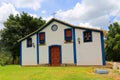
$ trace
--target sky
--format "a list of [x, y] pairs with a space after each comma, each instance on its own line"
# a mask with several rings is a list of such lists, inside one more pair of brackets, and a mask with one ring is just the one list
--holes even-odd
[[[37, 18], [41, 17], [46, 20], [48, 21], [52, 18], [54, 17], [56, 18], [64, 21], [74, 25], [86, 27], [96, 28], [108, 30], [108, 28], [109, 24], [110, 24], [117, 21], [118, 22], [120, 23], [120, 0], [0, 0], [0, 29], [3, 29], [4, 27], [3, 23], [6, 21], [10, 14], [14, 14], [14, 15], [22, 13], [23, 11], [34, 17], [38, 17]], [[53, 16], [54, 12], [56, 14]]]

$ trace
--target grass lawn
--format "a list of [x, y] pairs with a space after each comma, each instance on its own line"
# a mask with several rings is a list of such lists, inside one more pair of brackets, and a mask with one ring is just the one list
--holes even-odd
[[118, 80], [113, 78], [115, 77], [111, 76], [111, 74], [95, 74], [94, 71], [95, 68], [91, 67], [22, 67], [18, 65], [10, 65], [6, 66], [3, 66], [5, 67], [0, 66], [0, 80]]

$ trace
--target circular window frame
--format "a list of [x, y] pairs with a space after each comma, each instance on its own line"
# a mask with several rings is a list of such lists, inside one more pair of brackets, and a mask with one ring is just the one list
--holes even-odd
[[52, 30], [53, 31], [57, 31], [58, 27], [55, 23], [54, 26], [53, 24], [51, 28]]

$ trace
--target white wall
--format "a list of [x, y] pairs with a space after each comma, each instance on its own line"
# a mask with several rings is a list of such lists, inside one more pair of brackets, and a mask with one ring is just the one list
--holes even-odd
[[[39, 45], [39, 60], [40, 64], [48, 64], [49, 62], [49, 54], [48, 56], [49, 52], [49, 48], [48, 47], [52, 45], [61, 45], [62, 51], [62, 63], [73, 63], [73, 59], [74, 61], [73, 56], [73, 43], [65, 43], [64, 36], [64, 29], [69, 28], [71, 27], [69, 27], [64, 25], [57, 22], [53, 22], [46, 27], [46, 28], [39, 32], [45, 32], [46, 36], [46, 44], [44, 45]], [[56, 31], [52, 31], [51, 28], [51, 26], [54, 24], [58, 25], [58, 30]]]
[[[84, 30], [77, 29], [75, 30], [76, 34], [76, 46], [77, 60], [77, 65], [102, 65], [102, 55], [101, 44], [100, 33], [98, 32], [92, 31], [92, 42], [84, 42], [83, 39], [83, 32]], [[77, 38], [79, 37], [80, 39], [80, 44], [78, 44]]]
[[[54, 45], [60, 45], [62, 50], [62, 64], [68, 64], [66, 63], [74, 64], [74, 57], [73, 46], [73, 42], [69, 43], [65, 43], [64, 36], [64, 29], [71, 28], [60, 23], [54, 21], [54, 22], [51, 23], [45, 28], [41, 31], [39, 32], [45, 32], [46, 36], [46, 44], [44, 45], [40, 45], [38, 42], [39, 46], [39, 64], [48, 64], [49, 62], [49, 46]], [[102, 65], [102, 58], [101, 43], [100, 34], [101, 33], [97, 32], [92, 31], [92, 42], [86, 42], [86, 44], [83, 40], [83, 32], [84, 30], [79, 29], [75, 29], [76, 41], [76, 51], [77, 61], [77, 65]], [[32, 44], [33, 43], [35, 44], [35, 48], [33, 47], [27, 48], [27, 41], [25, 40], [22, 41], [22, 65], [37, 65], [37, 49], [36, 36], [37, 38], [36, 34], [32, 36], [31, 35], [32, 40]], [[58, 30], [56, 31], [52, 31], [51, 28], [51, 26], [54, 24], [58, 25]], [[78, 44], [77, 38], [79, 37], [80, 39], [80, 44]]]
[[62, 48], [63, 53], [62, 51], [63, 55], [62, 53], [62, 63], [64, 64], [69, 63], [67, 64], [73, 63], [74, 65], [74, 58], [73, 47], [73, 43], [68, 43], [70, 44], [64, 44]]
[[31, 35], [32, 41], [33, 44], [34, 42], [35, 48], [33, 47], [27, 47], [27, 42], [25, 38], [24, 42], [23, 40], [21, 44], [22, 46], [22, 65], [36, 65], [37, 63], [37, 54], [36, 50], [37, 52], [36, 47], [37, 49], [36, 42], [36, 34], [32, 36]]
[[42, 64], [48, 64], [48, 56], [49, 58], [48, 53], [49, 55], [48, 51], [48, 48], [45, 44], [45, 46], [39, 46], [39, 63]]

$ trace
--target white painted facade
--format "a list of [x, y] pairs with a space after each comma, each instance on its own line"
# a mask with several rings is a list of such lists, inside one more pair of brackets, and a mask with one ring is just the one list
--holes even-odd
[[[39, 62], [41, 64], [48, 64], [49, 62], [49, 55], [47, 54], [49, 54], [48, 50], [49, 51], [48, 47], [52, 45], [60, 45], [62, 49], [62, 63], [70, 63], [74, 64], [73, 59], [74, 61], [73, 56], [73, 43], [65, 43], [64, 36], [64, 29], [71, 28], [57, 22], [54, 22], [49, 25], [44, 29], [39, 32], [45, 32], [46, 34], [46, 38], [45, 36], [46, 40], [46, 44], [44, 45], [39, 45], [39, 59], [40, 57]], [[52, 31], [51, 28], [51, 26], [54, 24], [58, 25], [58, 30], [56, 31]]]
[[[22, 40], [21, 41], [21, 65], [36, 65], [49, 64], [49, 47], [53, 45], [57, 45], [61, 46], [61, 64], [68, 64], [85, 65], [104, 65], [103, 60], [104, 62], [103, 49], [104, 49], [101, 42], [101, 31], [94, 30], [90, 29], [92, 32], [92, 42], [86, 42], [86, 44], [83, 40], [83, 32], [87, 30], [88, 29], [75, 28], [68, 24], [60, 21], [55, 21], [54, 20], [54, 19], [47, 23], [49, 25], [44, 26], [44, 28], [40, 30], [29, 36], [30, 37], [32, 38], [32, 43], [34, 43], [35, 47], [32, 47], [28, 48], [26, 42], [27, 37], [26, 37]], [[65, 37], [64, 30], [70, 28], [74, 29], [75, 33], [72, 33], [73, 38], [72, 42], [68, 43], [65, 42], [64, 35]], [[37, 34], [41, 32], [45, 32], [45, 44], [43, 45], [39, 43], [39, 39], [37, 37]], [[51, 30], [51, 26], [54, 25], [55, 23], [58, 27], [57, 31], [53, 31]], [[80, 38], [80, 45], [78, 42], [78, 38]], [[76, 53], [76, 57], [75, 59], [75, 55]], [[37, 38], [38, 39], [38, 43], [37, 40]], [[76, 58], [76, 63], [75, 61]]]
[[77, 38], [80, 38], [80, 44], [77, 43], [76, 46], [76, 52], [77, 50], [76, 54], [77, 52], [77, 65], [102, 65], [103, 64], [102, 61], [102, 54], [101, 43], [100, 34], [101, 33], [92, 31], [92, 40], [93, 38], [92, 42], [87, 42], [86, 44], [83, 40], [83, 35], [82, 37], [83, 33], [84, 30], [75, 29], [77, 30], [75, 30], [76, 34], [76, 42], [77, 42]]
[[[37, 65], [37, 51], [35, 46], [35, 48], [33, 47], [27, 47], [27, 40], [26, 39], [22, 41], [21, 44], [22, 48], [21, 46], [22, 50], [21, 51], [22, 53], [22, 65]], [[33, 42], [36, 47], [37, 42], [36, 44], [36, 35], [32, 35], [34, 36], [31, 36]]]

